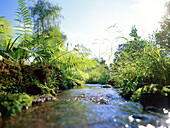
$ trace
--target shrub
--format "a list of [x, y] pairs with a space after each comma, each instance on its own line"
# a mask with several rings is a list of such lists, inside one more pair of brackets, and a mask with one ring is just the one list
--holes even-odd
[[21, 112], [24, 107], [28, 107], [28, 106], [32, 105], [32, 99], [29, 95], [25, 94], [13, 94], [7, 93], [9, 94], [1, 93], [0, 96], [0, 112], [2, 113], [2, 117], [5, 118], [9, 117], [10, 116], [15, 116], [20, 112]]

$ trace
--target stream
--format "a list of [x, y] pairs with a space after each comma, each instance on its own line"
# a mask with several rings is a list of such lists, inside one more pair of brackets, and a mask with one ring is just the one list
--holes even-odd
[[3, 127], [6, 128], [147, 128], [170, 128], [170, 112], [164, 108], [162, 113], [148, 110], [144, 112], [143, 106], [139, 103], [127, 101], [120, 96], [118, 92], [118, 89], [114, 88], [101, 88], [101, 84], [86, 84], [84, 86], [64, 91], [57, 96], [57, 100], [48, 101], [29, 108], [29, 109], [19, 114], [18, 116], [10, 118], [4, 122]]

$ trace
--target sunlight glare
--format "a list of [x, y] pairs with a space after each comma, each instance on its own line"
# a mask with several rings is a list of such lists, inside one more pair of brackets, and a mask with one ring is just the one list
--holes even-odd
[[161, 19], [165, 12], [165, 2], [166, 4], [167, 0], [137, 0], [137, 3], [131, 6], [132, 10], [133, 8], [135, 12], [134, 19], [135, 17], [134, 22], [137, 26], [140, 31], [141, 29], [141, 33], [147, 33], [148, 35], [148, 32], [151, 33], [156, 29], [159, 28], [159, 23], [157, 22], [161, 21]]

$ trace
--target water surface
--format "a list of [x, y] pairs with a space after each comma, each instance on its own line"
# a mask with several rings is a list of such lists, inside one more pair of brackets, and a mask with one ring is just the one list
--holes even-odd
[[51, 101], [46, 102], [32, 107], [26, 111], [22, 113], [16, 117], [6, 120], [3, 127], [8, 128], [139, 128], [147, 127], [150, 128], [170, 128], [170, 111], [168, 116], [168, 110], [164, 109], [164, 113], [149, 111], [143, 111], [143, 106], [138, 103], [126, 101], [120, 96], [117, 89], [111, 88], [101, 88], [101, 85], [97, 84], [88, 84], [84, 86], [77, 88], [64, 91], [57, 96], [57, 100]]

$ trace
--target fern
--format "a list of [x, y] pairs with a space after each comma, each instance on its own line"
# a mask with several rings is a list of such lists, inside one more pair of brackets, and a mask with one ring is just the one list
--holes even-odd
[[[21, 38], [19, 46], [28, 48], [29, 50], [31, 47], [31, 46], [29, 42], [32, 41], [32, 36], [31, 38], [33, 31], [31, 26], [33, 25], [32, 23], [32, 19], [30, 13], [29, 15], [29, 11], [24, 0], [18, 0], [18, 4], [19, 3], [17, 11], [16, 11], [18, 19], [14, 19], [19, 22], [19, 26], [16, 26], [17, 30], [20, 33], [16, 33], [18, 34], [22, 37]], [[29, 52], [24, 51], [26, 50], [20, 49], [21, 51], [19, 52], [22, 52], [22, 55], [20, 55], [20, 65], [22, 60], [23, 61], [29, 59]]]
[[5, 48], [7, 47], [5, 46], [7, 46], [9, 41], [13, 35], [13, 28], [11, 24], [12, 24], [9, 20], [3, 19], [5, 18], [0, 17], [0, 43], [1, 41], [0, 45]]
[[1, 55], [6, 58], [9, 59], [9, 58], [14, 61], [18, 61], [15, 59], [19, 57], [16, 57], [16, 53], [14, 53], [13, 49], [15, 49], [17, 48], [13, 45], [17, 42], [16, 41], [21, 37], [19, 36], [15, 38], [13, 42], [12, 39], [12, 37], [8, 42], [6, 47], [4, 47], [0, 46], [0, 55]]
[[31, 26], [33, 26], [32, 21], [31, 14], [30, 16], [29, 11], [27, 7], [26, 6], [26, 2], [25, 4], [24, 0], [18, 0], [19, 5], [17, 6], [19, 6], [16, 12], [17, 14], [18, 19], [14, 19], [19, 22], [19, 26], [16, 26], [18, 32], [21, 32], [16, 34], [18, 34], [23, 36], [22, 41], [23, 39], [22, 43], [24, 44], [22, 44], [25, 48], [25, 46], [27, 47], [29, 46], [28, 42], [31, 40], [31, 36], [33, 32], [33, 30]]

